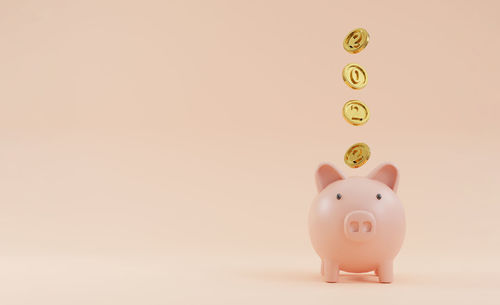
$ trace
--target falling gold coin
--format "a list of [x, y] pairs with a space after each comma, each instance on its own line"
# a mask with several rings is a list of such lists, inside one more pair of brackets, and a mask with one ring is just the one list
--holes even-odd
[[343, 109], [343, 116], [347, 122], [353, 125], [357, 126], [365, 124], [370, 118], [370, 113], [368, 107], [362, 102], [358, 100], [350, 100], [344, 104]]
[[367, 144], [363, 143], [356, 143], [349, 148], [345, 154], [344, 159], [345, 163], [350, 167], [352, 168], [356, 168], [360, 167], [366, 163], [369, 159], [370, 155], [370, 150]]
[[368, 32], [364, 29], [363, 28], [359, 28], [350, 32], [345, 38], [343, 44], [344, 49], [348, 52], [354, 54], [359, 52], [363, 50], [367, 45], [369, 41], [369, 36]]
[[365, 71], [360, 65], [351, 63], [351, 64], [346, 65], [343, 70], [342, 75], [344, 82], [350, 87], [354, 89], [361, 89], [365, 87], [367, 83], [367, 75]]

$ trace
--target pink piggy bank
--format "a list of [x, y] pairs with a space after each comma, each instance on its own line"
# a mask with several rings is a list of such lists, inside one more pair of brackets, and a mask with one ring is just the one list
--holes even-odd
[[374, 271], [381, 283], [389, 283], [393, 281], [393, 260], [401, 248], [405, 233], [405, 219], [403, 207], [396, 194], [399, 177], [398, 169], [390, 163], [384, 163], [374, 170], [366, 177], [353, 177], [347, 178], [336, 168], [328, 164], [323, 164], [317, 169], [316, 178], [317, 187], [319, 192], [311, 207], [309, 217], [309, 228], [312, 245], [322, 260], [321, 269], [321, 275], [326, 282], [338, 282], [339, 270], [358, 273]]

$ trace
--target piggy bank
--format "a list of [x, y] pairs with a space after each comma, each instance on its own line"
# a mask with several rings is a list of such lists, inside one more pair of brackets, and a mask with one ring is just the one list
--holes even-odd
[[320, 165], [316, 172], [316, 185], [319, 193], [311, 206], [309, 216], [309, 228], [310, 236], [313, 247], [321, 259], [321, 274], [325, 282], [337, 282], [339, 277], [339, 271], [359, 273], [374, 271], [381, 283], [389, 283], [393, 281], [393, 261], [400, 249], [405, 235], [405, 220], [404, 209], [396, 194], [399, 177], [398, 169], [393, 164], [385, 163], [374, 170], [366, 177], [351, 177], [347, 178], [334, 166], [327, 164]]

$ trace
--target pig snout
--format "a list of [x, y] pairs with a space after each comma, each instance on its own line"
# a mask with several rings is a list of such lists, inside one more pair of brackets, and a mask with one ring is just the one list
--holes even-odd
[[367, 241], [372, 238], [375, 234], [376, 230], [376, 223], [375, 218], [371, 212], [361, 210], [357, 210], [351, 212], [347, 214], [344, 220], [344, 232], [346, 237], [351, 240], [360, 242]]

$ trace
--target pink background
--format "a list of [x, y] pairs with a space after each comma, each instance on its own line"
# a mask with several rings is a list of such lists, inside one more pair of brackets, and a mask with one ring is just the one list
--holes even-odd
[[[500, 124], [499, 113], [500, 30], [499, 1], [1, 1], [0, 8], [0, 304], [290, 304], [376, 303], [415, 304], [443, 302], [497, 304], [500, 297]], [[310, 246], [306, 223], [308, 208], [315, 194], [313, 173], [321, 161], [333, 162], [349, 175], [364, 175], [384, 160], [396, 163], [401, 171], [399, 194], [407, 213], [407, 237], [395, 264], [395, 282], [390, 285], [375, 284], [376, 277], [343, 275], [339, 284], [324, 284], [319, 277], [319, 259]], [[352, 127], [342, 119], [341, 108], [345, 101], [356, 98], [365, 102], [371, 110], [371, 120], [364, 126]], [[367, 87], [357, 92], [347, 87], [341, 79], [341, 68], [351, 61], [365, 66], [369, 77]], [[357, 141], [364, 141], [373, 149], [370, 161], [359, 169], [348, 169], [343, 163], [344, 150]], [[342, 40], [351, 29], [362, 26], [372, 35], [367, 49], [353, 56], [342, 49]]]

